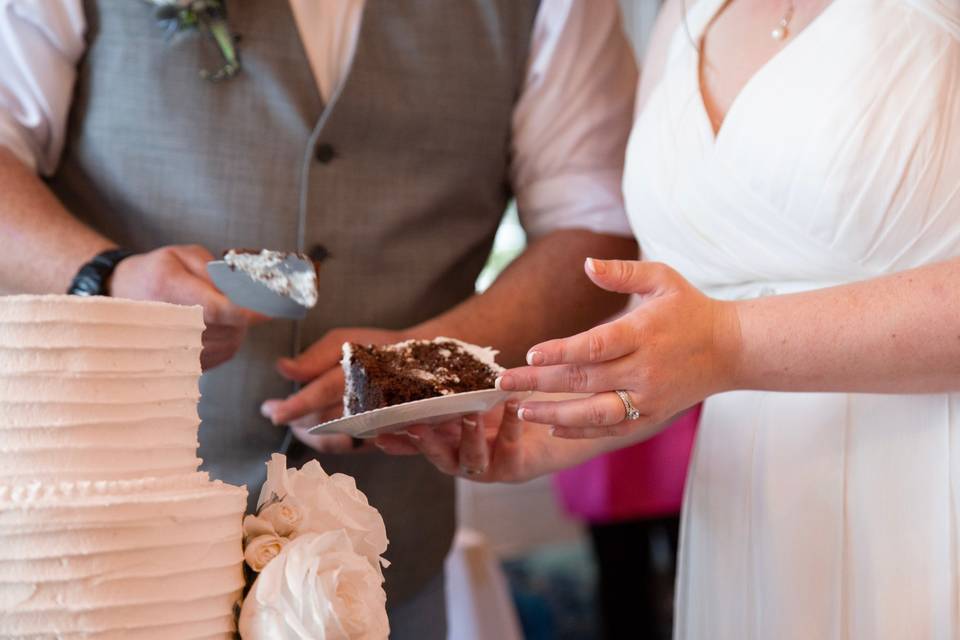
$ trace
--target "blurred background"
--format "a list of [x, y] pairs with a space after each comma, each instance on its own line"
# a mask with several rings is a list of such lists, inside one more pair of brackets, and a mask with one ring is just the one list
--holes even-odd
[[[461, 531], [448, 563], [448, 600], [451, 624], [450, 638], [457, 640], [570, 640], [616, 638], [670, 638], [677, 513], [694, 425], [689, 419], [659, 443], [570, 472], [520, 485], [481, 485], [460, 480], [458, 504]], [[483, 291], [524, 247], [525, 236], [512, 207], [503, 220], [489, 264], [476, 284]], [[661, 2], [657, 0], [621, 0], [625, 27], [641, 60]], [[666, 461], [667, 482], [650, 489], [626, 467], [643, 463], [644, 456]], [[632, 618], [630, 628], [619, 622], [621, 614]], [[609, 592], [620, 593], [622, 605]]]

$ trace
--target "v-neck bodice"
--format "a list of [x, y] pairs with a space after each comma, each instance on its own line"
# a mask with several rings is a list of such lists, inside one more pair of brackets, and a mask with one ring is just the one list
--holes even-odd
[[[791, 43], [760, 69], [740, 93], [715, 138], [704, 108], [699, 85], [697, 40], [723, 2], [703, 0], [690, 7], [686, 28], [682, 24], [671, 42], [663, 77], [637, 119], [628, 149], [624, 183], [629, 217], [647, 258], [670, 262], [695, 283], [724, 296], [746, 295], [726, 288], [753, 283], [789, 282], [788, 289], [850, 281], [960, 255], [960, 229], [956, 211], [944, 207], [960, 180], [960, 167], [947, 152], [953, 103], [943, 98], [956, 81], [956, 42], [947, 31], [902, 0], [837, 0]], [[931, 157], [912, 153], [919, 148], [935, 150]]]
[[[691, 30], [689, 36], [694, 42], [696, 55], [692, 58], [693, 64], [692, 71], [695, 79], [697, 94], [710, 136], [715, 141], [720, 137], [727, 119], [734, 114], [742, 98], [749, 103], [749, 94], [755, 84], [762, 84], [766, 75], [775, 74], [783, 59], [803, 54], [794, 50], [807, 46], [807, 40], [816, 40], [817, 36], [816, 31], [832, 8], [845, 0], [833, 0], [806, 26], [797, 32], [777, 51], [754, 71], [728, 106], [719, 126], [714, 127], [706, 106], [706, 99], [700, 74], [703, 52], [703, 41], [711, 25], [730, 0], [711, 0], [702, 4], [702, 16], [698, 16], [696, 31]], [[812, 29], [813, 35], [807, 35]]]

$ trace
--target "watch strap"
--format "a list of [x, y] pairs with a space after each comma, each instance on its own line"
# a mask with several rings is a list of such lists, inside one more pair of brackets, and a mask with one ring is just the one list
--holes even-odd
[[121, 248], [116, 248], [102, 252], [81, 267], [74, 278], [67, 292], [71, 295], [86, 296], [107, 296], [107, 284], [112, 273], [121, 261], [135, 254], [135, 252]]

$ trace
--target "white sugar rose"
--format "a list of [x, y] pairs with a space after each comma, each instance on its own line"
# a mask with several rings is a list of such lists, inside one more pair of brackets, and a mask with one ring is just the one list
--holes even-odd
[[279, 555], [284, 547], [289, 541], [289, 539], [271, 534], [264, 534], [248, 540], [244, 550], [244, 559], [253, 571], [260, 572], [274, 559]]
[[246, 515], [243, 520], [243, 527], [244, 541], [247, 542], [252, 539], [264, 535], [278, 535], [277, 531], [272, 523], [255, 515]]
[[287, 544], [279, 555], [260, 573], [243, 604], [239, 622], [239, 630], [243, 640], [298, 640], [304, 638], [315, 640], [383, 640], [389, 636], [389, 625], [386, 613], [386, 599], [379, 568], [372, 566], [365, 556], [356, 552], [350, 535], [344, 529], [322, 533], [304, 533]]
[[[316, 460], [312, 460], [299, 469], [286, 469], [286, 457], [275, 453], [267, 464], [267, 479], [262, 488], [259, 503], [261, 507], [274, 499], [297, 506], [301, 513], [296, 529], [299, 536], [309, 532], [321, 533], [343, 529], [351, 540], [355, 551], [366, 557], [382, 576], [381, 566], [387, 566], [387, 562], [381, 558], [388, 544], [384, 522], [378, 510], [370, 505], [365, 495], [357, 489], [354, 479], [342, 474], [328, 475]], [[265, 517], [266, 507], [260, 516]]]
[[298, 506], [294, 504], [292, 498], [288, 497], [278, 502], [271, 503], [260, 511], [259, 518], [265, 520], [271, 524], [279, 536], [290, 537], [297, 531], [298, 527], [303, 519], [303, 512]]

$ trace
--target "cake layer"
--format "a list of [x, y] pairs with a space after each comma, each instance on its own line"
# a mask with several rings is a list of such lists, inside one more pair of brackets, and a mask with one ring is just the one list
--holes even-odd
[[[175, 539], [155, 539], [139, 548], [82, 553], [78, 551], [65, 555], [48, 554], [39, 558], [20, 557], [12, 559], [0, 560], [0, 590], [13, 584], [28, 583], [55, 585], [62, 582], [95, 578], [110, 580], [141, 578], [168, 575], [170, 567], [180, 566], [200, 570], [223, 567], [238, 563], [241, 558], [237, 554], [238, 549], [232, 545], [209, 545], [211, 536], [194, 535], [191, 540], [190, 536], [182, 536]], [[212, 538], [226, 541], [236, 537], [236, 532], [224, 526], [222, 519], [215, 518], [203, 523], [213, 522], [212, 532], [216, 533]]]
[[185, 599], [145, 605], [114, 606], [91, 611], [77, 612], [66, 610], [42, 612], [22, 612], [0, 613], [0, 626], [3, 630], [3, 637], [36, 640], [48, 640], [52, 637], [62, 640], [68, 639], [127, 640], [187, 640], [213, 638], [233, 639], [235, 626], [233, 611], [242, 594], [242, 589], [231, 593], [190, 600]]
[[141, 347], [134, 349], [73, 347], [53, 348], [48, 346], [41, 349], [27, 349], [15, 347], [0, 348], [0, 369], [6, 376], [19, 375], [52, 374], [63, 377], [81, 374], [87, 377], [96, 377], [100, 375], [115, 377], [121, 374], [127, 377], [151, 377], [159, 375], [186, 374], [197, 376], [201, 373], [199, 360], [201, 350], [198, 346], [166, 349]]
[[196, 470], [200, 462], [196, 456], [197, 440], [196, 418], [161, 418], [141, 421], [29, 428], [0, 428], [0, 483], [13, 484], [31, 480], [52, 481], [71, 481], [89, 479], [115, 480], [159, 476], [184, 475]]
[[161, 477], [181, 475], [195, 471], [202, 462], [196, 456], [196, 444], [176, 448], [146, 447], [140, 449], [136, 448], [50, 449], [39, 448], [20, 452], [7, 451], [2, 453], [7, 460], [0, 469], [0, 482], [17, 483], [33, 480], [49, 482], [87, 480], [93, 477], [104, 480], [120, 480], [147, 477]]
[[246, 505], [246, 489], [215, 482], [197, 471], [198, 383], [203, 328], [202, 310], [159, 303], [62, 296], [21, 296], [0, 298], [0, 637], [26, 640], [83, 638], [148, 640], [234, 638], [234, 609], [243, 591], [242, 518]]
[[233, 603], [239, 599], [244, 584], [242, 568], [242, 516], [246, 503], [246, 489], [209, 481], [205, 473], [193, 473], [181, 476], [110, 482], [96, 481], [0, 485], [0, 626], [5, 636], [67, 637], [71, 634], [87, 634], [78, 637], [161, 637], [208, 637], [231, 632]]
[[51, 426], [39, 425], [26, 427], [0, 426], [0, 452], [18, 453], [36, 449], [62, 448], [71, 443], [78, 449], [125, 449], [124, 438], [137, 442], [140, 446], [161, 447], [189, 447], [195, 449], [197, 445], [197, 431], [196, 420], [189, 417], [156, 418], [126, 421], [65, 424]]
[[[109, 575], [44, 584], [30, 581], [15, 583], [0, 583], [0, 611], [29, 612], [51, 612], [59, 610], [86, 611], [116, 606], [137, 605], [192, 599], [212, 595], [232, 593], [243, 588], [242, 554], [224, 560], [222, 566], [195, 570], [190, 563], [203, 558], [203, 549], [184, 549], [183, 557], [170, 567], [180, 567], [179, 571], [128, 578], [114, 578]], [[150, 560], [145, 556], [141, 562]]]
[[37, 375], [33, 376], [9, 376], [2, 372], [0, 376], [0, 412], [5, 405], [22, 403], [28, 397], [31, 404], [60, 403], [93, 404], [100, 405], [135, 404], [171, 400], [189, 400], [195, 403], [199, 398], [197, 375], [168, 376], [147, 378], [131, 377], [72, 377]]
[[0, 430], [7, 428], [40, 428], [83, 425], [84, 424], [121, 424], [154, 419], [190, 419], [198, 428], [199, 422], [196, 399], [191, 398], [146, 402], [139, 405], [104, 403], [34, 402], [25, 401], [0, 405]]
[[169, 327], [130, 326], [119, 324], [75, 324], [64, 322], [43, 323], [0, 323], [0, 348], [11, 349], [59, 349], [80, 347], [110, 349], [176, 349], [195, 348], [200, 346], [200, 334], [196, 328], [175, 326]]
[[200, 306], [185, 306], [149, 301], [137, 301], [113, 298], [58, 295], [16, 295], [0, 297], [0, 325], [18, 323], [36, 325], [54, 322], [61, 322], [79, 325], [88, 324], [119, 324], [134, 327], [156, 328], [161, 327], [203, 328], [203, 312]]
[[0, 469], [0, 482], [100, 479], [109, 480], [178, 475], [195, 471], [200, 461], [196, 458], [201, 339], [204, 328], [201, 308], [146, 302], [70, 296], [0, 296]]
[[187, 545], [236, 535], [236, 514], [222, 514], [203, 521], [203, 527], [183, 526], [173, 531], [157, 529], [152, 523], [136, 526], [114, 527], [115, 536], [104, 536], [104, 527], [83, 528], [76, 527], [57, 530], [31, 532], [29, 540], [10, 528], [6, 534], [0, 534], [0, 562], [23, 560], [56, 560], [79, 555], [102, 554], [132, 550], [148, 550], [161, 548], [167, 545]]
[[[39, 522], [64, 522], [73, 518], [76, 513], [82, 510], [110, 509], [119, 505], [131, 504], [130, 509], [139, 509], [144, 502], [171, 503], [194, 501], [209, 496], [246, 494], [246, 489], [210, 480], [208, 475], [202, 471], [169, 478], [145, 478], [127, 481], [88, 481], [51, 483], [33, 482], [9, 485], [0, 485], [0, 532], [8, 517], [24, 509], [30, 510], [32, 519]], [[133, 519], [127, 515], [131, 511], [124, 511], [120, 515], [114, 514], [109, 518]]]

